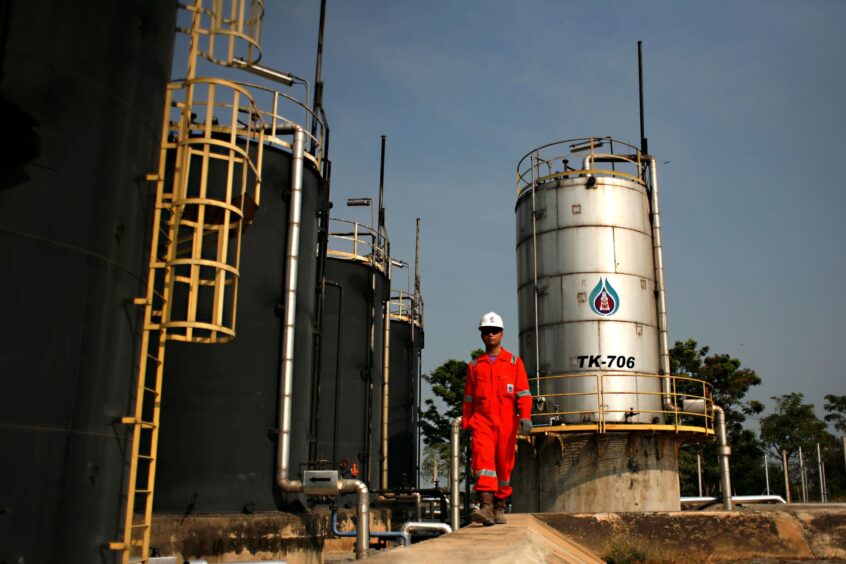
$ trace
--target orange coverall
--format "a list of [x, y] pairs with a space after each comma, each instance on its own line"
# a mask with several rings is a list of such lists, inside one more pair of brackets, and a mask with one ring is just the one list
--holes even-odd
[[470, 429], [472, 433], [471, 455], [472, 459], [472, 469], [477, 478], [474, 490], [494, 492], [495, 498], [504, 499], [511, 495], [510, 477], [514, 466], [517, 428], [519, 419], [531, 419], [531, 399], [526, 372], [521, 359], [503, 348], [492, 364], [487, 354], [480, 355], [468, 365], [463, 406], [462, 429]]

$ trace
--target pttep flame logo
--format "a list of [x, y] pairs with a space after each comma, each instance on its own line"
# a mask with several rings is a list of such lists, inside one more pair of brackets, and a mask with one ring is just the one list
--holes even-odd
[[610, 316], [618, 311], [620, 301], [618, 295], [606, 278], [601, 278], [591, 293], [589, 301], [592, 310], [597, 314], [603, 316]]

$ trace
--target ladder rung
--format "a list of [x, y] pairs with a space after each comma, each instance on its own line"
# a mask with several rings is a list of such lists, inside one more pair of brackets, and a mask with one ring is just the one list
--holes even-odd
[[159, 395], [159, 393], [156, 389], [144, 386], [144, 391], [155, 394], [155, 395]]
[[151, 493], [151, 490], [135, 490], [135, 492], [133, 493], [138, 494], [147, 495]]
[[135, 419], [137, 418], [130, 416], [122, 417], [120, 421], [122, 424], [133, 425], [139, 425], [143, 428], [152, 429], [156, 426], [151, 422]]
[[148, 460], [154, 460], [154, 457], [150, 455], [144, 455], [140, 454], [139, 453], [138, 458], [140, 458]]
[[124, 542], [120, 541], [121, 542], [110, 542], [108, 546], [109, 549], [117, 551], [125, 549], [126, 545]]
[[133, 529], [140, 528], [148, 528], [149, 526], [149, 525], [145, 523], [143, 524], [135, 524], [131, 526]]
[[158, 364], [162, 363], [161, 362], [157, 356], [152, 355], [148, 353], [146, 353], [146, 356], [153, 361]]

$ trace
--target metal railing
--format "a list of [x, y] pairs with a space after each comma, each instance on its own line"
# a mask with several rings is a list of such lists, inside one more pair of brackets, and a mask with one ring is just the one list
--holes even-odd
[[264, 0], [196, 0], [189, 3], [178, 3], [179, 7], [184, 9], [190, 19], [190, 27], [178, 25], [176, 30], [203, 40], [203, 45], [198, 45], [197, 50], [199, 55], [214, 63], [225, 66], [236, 66], [240, 61], [249, 64], [257, 63], [261, 57], [261, 26], [264, 14]]
[[[646, 185], [644, 173], [649, 158], [633, 145], [607, 137], [591, 137], [558, 141], [541, 146], [527, 153], [519, 162], [517, 168], [517, 195], [538, 185], [553, 179], [583, 176], [604, 176], [625, 178]], [[576, 167], [570, 166], [570, 161], [575, 158], [580, 160]], [[597, 168], [600, 163], [611, 168]]]
[[388, 244], [387, 236], [380, 234], [371, 227], [356, 222], [332, 218], [330, 219], [327, 255], [331, 258], [354, 261], [373, 266], [384, 273], [388, 273], [389, 256], [387, 252]]
[[[532, 417], [534, 425], [533, 432], [570, 432], [593, 431], [602, 433], [614, 430], [668, 430], [713, 435], [715, 431], [715, 421], [713, 395], [713, 386], [705, 381], [681, 375], [664, 376], [642, 373], [571, 373], [539, 377], [546, 389], [554, 388], [553, 383], [563, 384], [577, 382], [573, 387], [581, 387], [583, 391], [544, 393], [542, 401], [534, 401]], [[636, 405], [653, 404], [655, 409], [637, 408], [637, 414], [649, 416], [659, 423], [632, 423], [616, 421], [632, 413], [631, 409], [609, 409], [608, 396], [631, 396]], [[619, 381], [628, 377], [634, 379], [656, 379], [655, 391], [640, 391], [634, 386], [620, 386]], [[568, 409], [568, 400], [584, 404], [584, 398], [589, 398], [590, 409]], [[671, 384], [669, 396], [660, 390], [660, 378], [669, 378]], [[566, 423], [565, 420], [575, 418], [583, 420], [578, 423]], [[616, 380], [616, 386], [607, 384], [606, 379]]]
[[402, 321], [408, 323], [412, 323], [418, 327], [423, 327], [423, 303], [421, 297], [403, 290], [393, 290], [389, 306], [389, 318], [393, 321]]

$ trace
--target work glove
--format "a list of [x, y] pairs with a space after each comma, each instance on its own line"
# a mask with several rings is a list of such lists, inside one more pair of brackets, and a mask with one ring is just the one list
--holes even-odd
[[525, 435], [529, 435], [532, 429], [532, 423], [531, 419], [519, 419], [519, 430], [520, 434]]

